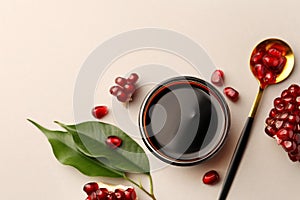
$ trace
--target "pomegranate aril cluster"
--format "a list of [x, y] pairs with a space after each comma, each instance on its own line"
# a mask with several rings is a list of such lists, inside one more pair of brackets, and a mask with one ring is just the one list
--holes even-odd
[[136, 89], [136, 82], [137, 82], [139, 77], [138, 76], [136, 73], [131, 73], [127, 79], [122, 77], [118, 77], [114, 80], [117, 85], [111, 87], [110, 89], [110, 93], [114, 96], [121, 102], [126, 102], [130, 101], [132, 96]]
[[300, 161], [300, 87], [294, 83], [290, 87], [282, 92], [280, 97], [275, 98], [273, 103], [275, 108], [272, 108], [266, 121], [266, 125], [265, 132], [270, 136], [276, 139], [277, 143], [282, 146], [284, 150], [288, 153], [289, 158], [293, 161]]
[[270, 46], [263, 45], [253, 52], [250, 59], [251, 69], [255, 76], [257, 77], [261, 84], [262, 88], [266, 87], [269, 84], [271, 84], [275, 83], [277, 77], [282, 71], [285, 65], [287, 60], [285, 56], [286, 54], [286, 48], [282, 45], [278, 43], [275, 43]]
[[90, 183], [85, 184], [83, 189], [86, 193], [89, 196], [85, 199], [88, 200], [137, 200], [136, 192], [135, 191], [133, 187], [124, 188], [124, 186], [121, 188], [116, 188], [111, 190], [108, 188], [99, 186], [98, 183], [94, 182], [90, 182]]

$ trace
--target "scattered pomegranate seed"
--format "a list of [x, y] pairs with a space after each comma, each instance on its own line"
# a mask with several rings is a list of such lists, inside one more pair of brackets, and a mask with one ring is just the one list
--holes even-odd
[[231, 87], [225, 87], [223, 91], [224, 93], [231, 101], [236, 102], [239, 98], [239, 92], [234, 89]]
[[131, 74], [130, 75], [127, 79], [127, 82], [133, 84], [135, 84], [137, 81], [139, 77], [136, 73], [133, 73]]
[[289, 158], [294, 162], [296, 161], [300, 161], [300, 116], [299, 103], [297, 100], [300, 96], [300, 88], [297, 84], [292, 84], [289, 88], [282, 91], [280, 96], [274, 99], [273, 102], [274, 108], [270, 109], [269, 115], [265, 121], [267, 125], [265, 131], [268, 135], [276, 139], [277, 143], [281, 145], [288, 154]]
[[124, 85], [124, 89], [127, 95], [130, 95], [134, 93], [135, 89], [136, 89], [134, 85], [130, 83], [128, 83]]
[[224, 73], [223, 71], [219, 69], [220, 70], [216, 70], [212, 73], [211, 80], [212, 83], [218, 86], [222, 86], [224, 83]]
[[103, 106], [97, 106], [92, 109], [92, 113], [95, 118], [100, 119], [104, 117], [104, 116], [108, 114], [108, 108], [109, 107], [105, 106], [101, 105]]
[[206, 172], [203, 177], [202, 180], [204, 184], [212, 185], [218, 182], [219, 178], [219, 173], [218, 175], [217, 171], [213, 170], [209, 170], [211, 171]]
[[121, 102], [126, 102], [131, 98], [123, 91], [119, 91], [117, 95], [117, 99]]
[[115, 79], [115, 83], [119, 85], [120, 86], [124, 86], [127, 82], [128, 81], [124, 78], [122, 77], [118, 77]]
[[106, 143], [110, 148], [115, 149], [121, 146], [122, 145], [122, 141], [119, 137], [115, 136], [110, 136], [106, 139]]
[[110, 93], [115, 96], [119, 93], [118, 92], [122, 90], [123, 89], [119, 86], [112, 86], [110, 89]]

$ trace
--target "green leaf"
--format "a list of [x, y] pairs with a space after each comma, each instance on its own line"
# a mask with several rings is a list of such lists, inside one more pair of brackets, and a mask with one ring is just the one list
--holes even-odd
[[[57, 122], [60, 125], [73, 135], [73, 138], [79, 150], [88, 156], [97, 158], [101, 158], [103, 162], [111, 167], [125, 172], [136, 173], [148, 173], [150, 169], [149, 162], [148, 158], [143, 149], [131, 138], [120, 129], [113, 125], [101, 122], [86, 122], [75, 125], [65, 125], [61, 123]], [[122, 145], [116, 149], [112, 149], [106, 145], [105, 140], [110, 136], [115, 136], [119, 137], [122, 141]]]
[[71, 134], [67, 132], [49, 130], [45, 128], [33, 121], [28, 119], [32, 124], [36, 126], [39, 130], [43, 132], [48, 139], [52, 147], [53, 152], [58, 161], [62, 164], [72, 166], [79, 170], [82, 173], [88, 176], [93, 176], [114, 177], [124, 177], [124, 173], [110, 168], [102, 163], [98, 160], [94, 158], [89, 157], [85, 155], [78, 150]]

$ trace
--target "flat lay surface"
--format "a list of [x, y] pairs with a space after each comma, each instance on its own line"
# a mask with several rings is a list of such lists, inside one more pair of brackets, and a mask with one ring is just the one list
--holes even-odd
[[[217, 199], [233, 152], [258, 90], [259, 84], [251, 72], [249, 62], [253, 47], [266, 38], [280, 38], [291, 46], [295, 56], [295, 66], [290, 76], [283, 82], [266, 88], [257, 111], [250, 136], [249, 142], [228, 196], [230, 200], [284, 199], [297, 198], [300, 178], [300, 163], [291, 161], [286, 153], [265, 132], [265, 120], [274, 106], [272, 101], [293, 83], [299, 84], [300, 67], [297, 62], [300, 57], [300, 17], [298, 13], [300, 2], [295, 0], [279, 1], [262, 0], [244, 1], [231, 0], [217, 1], [142, 1], [135, 0], [129, 1], [70, 1], [1, 0], [0, 5], [0, 68], [0, 88], [2, 92], [0, 110], [0, 116], [2, 128], [0, 144], [1, 164], [0, 171], [2, 194], [2, 199], [15, 200], [21, 193], [23, 199], [43, 200], [64, 199], [82, 200], [87, 197], [82, 190], [84, 184], [91, 181], [128, 185], [132, 184], [122, 179], [83, 176], [75, 169], [61, 164], [57, 161], [45, 136], [25, 119], [29, 118], [51, 129], [61, 129], [53, 121], [57, 120], [69, 124], [88, 119], [93, 119], [90, 104], [108, 106], [109, 112], [101, 121], [115, 124], [131, 134], [150, 156], [149, 151], [140, 139], [137, 127], [139, 110], [144, 98], [156, 83], [176, 75], [193, 76], [209, 81], [209, 76], [217, 67], [224, 71], [224, 86], [216, 87], [222, 94], [225, 87], [232, 87], [239, 92], [239, 99], [234, 102], [225, 97], [231, 113], [231, 126], [223, 147], [210, 159], [198, 165], [192, 166], [172, 166], [157, 160], [151, 164], [155, 196], [160, 200], [202, 199], [211, 200]], [[107, 55], [117, 54], [120, 49], [118, 43], [125, 48], [139, 44], [140, 37], [130, 40], [122, 41], [122, 36], [135, 30], [151, 30], [167, 30], [170, 34], [169, 41], [177, 37], [186, 42], [155, 43], [162, 35], [146, 40], [149, 44], [157, 44], [158, 48], [137, 48], [109, 60], [109, 67], [102, 71], [90, 72], [95, 79], [86, 80], [86, 86], [82, 79], [85, 67], [100, 66], [105, 57], [98, 56], [101, 49], [115, 42]], [[109, 90], [117, 76], [128, 77], [133, 71], [139, 74], [139, 84], [144, 86], [139, 88], [133, 102], [126, 108], [110, 94]], [[210, 170], [216, 170], [221, 178], [217, 184], [207, 185], [202, 182], [203, 175]], [[187, 52], [191, 59], [183, 59], [183, 52], [189, 48], [189, 41], [200, 46], [200, 54], [193, 55], [193, 51]], [[134, 179], [148, 187], [147, 177], [140, 175], [131, 175]], [[206, 59], [204, 66], [193, 66], [193, 59], [201, 58]], [[143, 200], [150, 198], [136, 187], [137, 196]], [[164, 47], [168, 45], [176, 50], [167, 51]], [[94, 83], [93, 89], [87, 87]], [[147, 67], [154, 70], [145, 71]], [[122, 118], [126, 112], [127, 119]], [[77, 109], [82, 105], [84, 110]], [[86, 88], [89, 91], [80, 92]]]

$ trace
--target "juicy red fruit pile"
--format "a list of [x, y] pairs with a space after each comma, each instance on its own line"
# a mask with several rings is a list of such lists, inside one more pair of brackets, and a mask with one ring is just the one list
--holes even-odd
[[274, 98], [274, 106], [269, 113], [269, 117], [266, 120], [266, 125], [265, 132], [270, 136], [276, 139], [277, 143], [282, 146], [284, 150], [288, 153], [289, 158], [293, 161], [300, 161], [300, 88], [297, 84], [293, 84], [287, 89], [282, 92], [280, 97]]
[[131, 73], [128, 78], [121, 77], [117, 77], [115, 80], [115, 82], [117, 85], [111, 87], [110, 89], [110, 93], [118, 99], [118, 101], [122, 102], [126, 102], [130, 101], [132, 96], [136, 89], [136, 85], [135, 85], [138, 80], [139, 76], [135, 73]]
[[90, 183], [85, 184], [83, 189], [86, 193], [89, 196], [85, 199], [88, 200], [135, 200], [137, 199], [135, 190], [133, 189], [135, 188], [130, 187], [126, 189], [124, 189], [118, 188], [113, 190], [115, 191], [111, 191], [108, 189], [103, 187], [99, 187], [98, 183], [94, 182], [90, 182]]
[[260, 81], [262, 88], [265, 88], [267, 85], [275, 83], [277, 77], [282, 71], [285, 65], [287, 60], [285, 56], [286, 54], [286, 47], [279, 43], [275, 43], [270, 46], [262, 45], [260, 45], [252, 54], [250, 62], [252, 71], [258, 79]]

